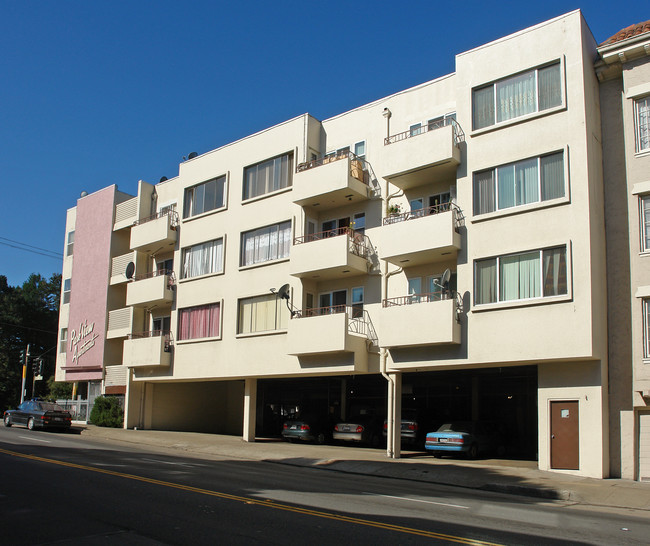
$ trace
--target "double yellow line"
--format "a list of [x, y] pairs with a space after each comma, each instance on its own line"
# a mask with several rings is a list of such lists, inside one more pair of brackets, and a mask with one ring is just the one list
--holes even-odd
[[260, 500], [255, 498], [239, 496], [177, 483], [170, 482], [99, 468], [7, 450], [0, 448], [0, 453], [15, 457], [114, 476], [118, 477], [181, 490], [259, 506], [327, 519], [372, 527], [447, 541], [462, 544], [477, 546], [500, 546], [495, 543], [471, 539], [380, 522], [320, 511], [277, 503], [270, 500]]

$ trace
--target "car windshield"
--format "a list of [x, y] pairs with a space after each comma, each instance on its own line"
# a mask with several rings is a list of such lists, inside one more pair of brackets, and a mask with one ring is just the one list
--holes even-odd
[[437, 432], [458, 432], [471, 433], [473, 429], [472, 422], [456, 422], [454, 423], [448, 423], [444, 424], [439, 428]]
[[55, 403], [39, 402], [38, 405], [41, 410], [46, 411], [65, 411], [62, 407]]

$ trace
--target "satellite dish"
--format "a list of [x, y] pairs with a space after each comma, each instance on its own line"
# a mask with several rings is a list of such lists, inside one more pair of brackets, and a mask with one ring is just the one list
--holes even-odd
[[447, 268], [443, 273], [442, 277], [441, 278], [441, 286], [442, 286], [444, 290], [449, 290], [449, 285], [451, 273], [449, 268]]
[[82, 198], [88, 195], [88, 192], [84, 190], [84, 191], [81, 192], [80, 197]]
[[188, 156], [188, 160], [191, 159], [192, 159], [198, 156], [198, 153], [196, 152], [191, 152]]
[[161, 183], [168, 180], [168, 178], [166, 176], [162, 176], [159, 181]]
[[278, 296], [279, 297], [283, 299], [289, 300], [289, 294], [290, 286], [289, 284], [285, 284], [280, 287], [277, 294]]
[[128, 279], [132, 279], [134, 275], [135, 269], [135, 265], [133, 262], [129, 262], [127, 266], [125, 271], [125, 275]]

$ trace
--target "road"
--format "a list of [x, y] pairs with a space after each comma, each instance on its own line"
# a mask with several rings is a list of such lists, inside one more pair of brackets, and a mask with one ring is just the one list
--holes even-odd
[[243, 460], [203, 460], [95, 441], [73, 434], [63, 434], [4, 427], [0, 431], [0, 543], [9, 545], [32, 544], [280, 544], [366, 544], [370, 543], [411, 544], [428, 543], [467, 544], [647, 544], [650, 533], [650, 515], [644, 512], [587, 510], [565, 503], [401, 480], [346, 474], [325, 470]]

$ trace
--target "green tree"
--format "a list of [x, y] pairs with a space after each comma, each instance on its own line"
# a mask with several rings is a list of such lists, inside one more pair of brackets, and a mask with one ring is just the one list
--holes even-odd
[[[44, 380], [53, 375], [56, 352], [58, 321], [58, 312], [61, 282], [61, 274], [54, 274], [48, 279], [33, 273], [21, 287], [13, 287], [8, 285], [6, 276], [0, 274], [0, 409], [15, 406], [20, 399], [20, 390], [22, 375], [21, 353], [29, 344], [31, 357], [42, 357], [44, 364]], [[45, 381], [36, 382], [34, 395], [38, 396], [46, 394], [47, 386]], [[32, 395], [32, 371], [30, 366], [27, 374], [26, 387], [28, 395]]]

